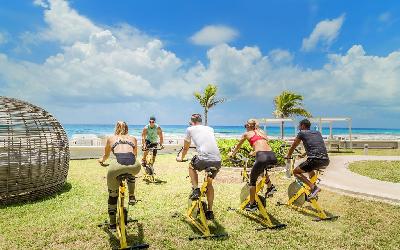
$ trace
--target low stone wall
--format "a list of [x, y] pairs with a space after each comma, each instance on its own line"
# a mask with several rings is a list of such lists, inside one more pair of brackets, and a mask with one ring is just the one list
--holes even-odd
[[[387, 148], [394, 149], [398, 149], [399, 147], [399, 141], [391, 141], [377, 140], [369, 141], [359, 140], [355, 140], [351, 143], [353, 144], [353, 148], [359, 148], [357, 149], [364, 148], [365, 143], [366, 144], [368, 144], [368, 147], [372, 149], [375, 148], [380, 149], [378, 148], [387, 149]], [[350, 145], [350, 142], [346, 141], [346, 145], [349, 149]]]
[[[362, 149], [367, 144], [369, 149], [398, 149], [399, 147], [399, 141], [376, 140], [353, 140], [352, 143], [353, 149]], [[350, 149], [350, 141], [346, 140], [347, 141], [331, 140], [326, 140], [325, 142], [329, 150], [334, 150], [339, 148], [342, 149]]]

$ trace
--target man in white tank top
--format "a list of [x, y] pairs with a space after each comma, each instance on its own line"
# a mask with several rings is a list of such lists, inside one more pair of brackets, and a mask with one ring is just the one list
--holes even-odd
[[191, 127], [188, 127], [186, 131], [186, 136], [184, 140], [184, 148], [181, 157], [178, 161], [183, 161], [192, 142], [196, 146], [197, 154], [191, 161], [189, 168], [189, 175], [191, 179], [192, 187], [192, 192], [189, 198], [193, 200], [199, 199], [200, 191], [198, 184], [198, 175], [197, 171], [201, 171], [209, 168], [213, 168], [212, 175], [208, 178], [207, 194], [208, 207], [206, 213], [206, 218], [210, 220], [214, 219], [213, 209], [212, 211], [214, 196], [214, 189], [212, 183], [213, 180], [216, 176], [221, 167], [221, 158], [215, 137], [213, 128], [202, 125], [202, 119], [200, 114], [193, 114], [191, 117]]

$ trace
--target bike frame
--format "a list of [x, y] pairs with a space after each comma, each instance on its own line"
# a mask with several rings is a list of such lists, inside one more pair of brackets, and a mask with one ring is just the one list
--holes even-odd
[[[301, 188], [291, 197], [289, 197], [288, 201], [285, 203], [278, 202], [277, 205], [285, 205], [290, 207], [298, 211], [317, 217], [314, 221], [327, 220], [331, 220], [336, 219], [340, 216], [328, 216], [326, 213], [318, 203], [318, 197], [316, 196], [309, 200], [310, 203], [313, 210], [306, 207], [296, 205], [295, 203], [297, 199], [304, 195], [306, 198], [311, 192], [310, 187], [297, 178], [295, 178], [296, 182]], [[296, 154], [293, 154], [291, 158], [289, 158], [290, 162], [290, 176], [293, 176], [293, 172], [295, 164], [296, 158], [302, 155], [300, 151], [296, 149]], [[311, 184], [315, 184], [319, 182], [319, 176], [321, 171], [315, 169], [315, 174], [310, 179]]]
[[[211, 234], [205, 214], [205, 210], [204, 209], [203, 204], [207, 204], [206, 197], [208, 182], [208, 177], [212, 175], [210, 169], [205, 169], [205, 174], [203, 183], [200, 189], [200, 195], [198, 200], [191, 201], [190, 205], [186, 213], [186, 217], [187, 221], [196, 227], [202, 234], [202, 236], [195, 236], [189, 237], [189, 241], [190, 240], [205, 238], [217, 238], [226, 237], [228, 234]], [[183, 147], [178, 151], [177, 157], [182, 153]], [[193, 216], [195, 209], [198, 209], [198, 215]], [[188, 147], [191, 149], [196, 149], [196, 147]], [[182, 162], [189, 161], [187, 159]]]
[[[287, 226], [284, 224], [274, 224], [271, 219], [268, 213], [266, 208], [260, 198], [259, 193], [263, 190], [266, 183], [267, 176], [264, 174], [261, 180], [257, 183], [256, 187], [255, 196], [255, 200], [258, 206], [259, 212], [258, 214], [246, 211], [245, 208], [250, 201], [250, 193], [246, 198], [240, 205], [238, 209], [229, 208], [230, 210], [234, 210], [260, 223], [263, 227], [256, 230], [271, 229], [277, 229], [282, 228]], [[235, 155], [241, 161], [236, 161], [236, 163], [243, 162], [243, 169], [241, 172], [242, 180], [248, 184], [250, 178], [247, 169], [248, 161], [249, 159], [240, 154]]]
[[152, 174], [149, 174], [145, 171], [143, 178], [143, 180], [154, 183], [156, 180], [154, 175], [154, 171], [153, 167], [154, 163], [154, 150], [161, 150], [164, 148], [152, 147], [151, 148], [147, 148], [144, 150], [142, 151], [149, 151], [145, 160], [146, 160], [146, 169], [147, 167], [151, 168]]
[[117, 210], [118, 219], [117, 220], [117, 232], [118, 238], [120, 242], [120, 248], [123, 249], [128, 247], [126, 238], [127, 234], [126, 229], [126, 222], [127, 218], [125, 218], [125, 202], [124, 204], [126, 186], [125, 185], [125, 181], [121, 180], [119, 188], [119, 192]]
[[[203, 203], [205, 199], [205, 195], [207, 191], [207, 187], [208, 183], [207, 179], [209, 174], [207, 171], [205, 175], [204, 181], [200, 189], [200, 196], [198, 200], [193, 201], [186, 214], [188, 220], [202, 233], [204, 237], [210, 237], [211, 235], [208, 225], [203, 206]], [[192, 216], [193, 212], [195, 208], [199, 209], [199, 220], [196, 218]]]

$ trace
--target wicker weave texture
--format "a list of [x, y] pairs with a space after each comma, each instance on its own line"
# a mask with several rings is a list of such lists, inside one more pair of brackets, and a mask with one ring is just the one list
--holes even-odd
[[60, 124], [53, 116], [43, 109], [26, 102], [12, 98], [0, 97], [0, 203], [5, 204], [17, 202], [34, 200], [57, 192], [64, 184], [67, 177], [69, 166], [69, 149], [67, 136], [63, 128]]

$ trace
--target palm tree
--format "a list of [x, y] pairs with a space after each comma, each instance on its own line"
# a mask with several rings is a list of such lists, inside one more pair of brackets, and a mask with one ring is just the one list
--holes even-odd
[[[283, 91], [282, 93], [274, 98], [275, 112], [274, 110], [273, 115], [277, 118], [287, 118], [292, 117], [296, 115], [298, 115], [306, 117], [311, 117], [311, 115], [303, 106], [303, 96], [293, 92], [289, 91]], [[281, 124], [281, 136], [283, 140], [284, 134], [284, 121], [282, 121]]]
[[205, 126], [208, 122], [208, 115], [209, 109], [215, 106], [219, 103], [223, 103], [225, 100], [225, 98], [217, 98], [216, 96], [217, 90], [217, 86], [213, 85], [214, 84], [209, 84], [205, 89], [203, 95], [199, 92], [195, 92], [194, 94], [195, 98], [199, 101], [200, 104], [204, 109]]

